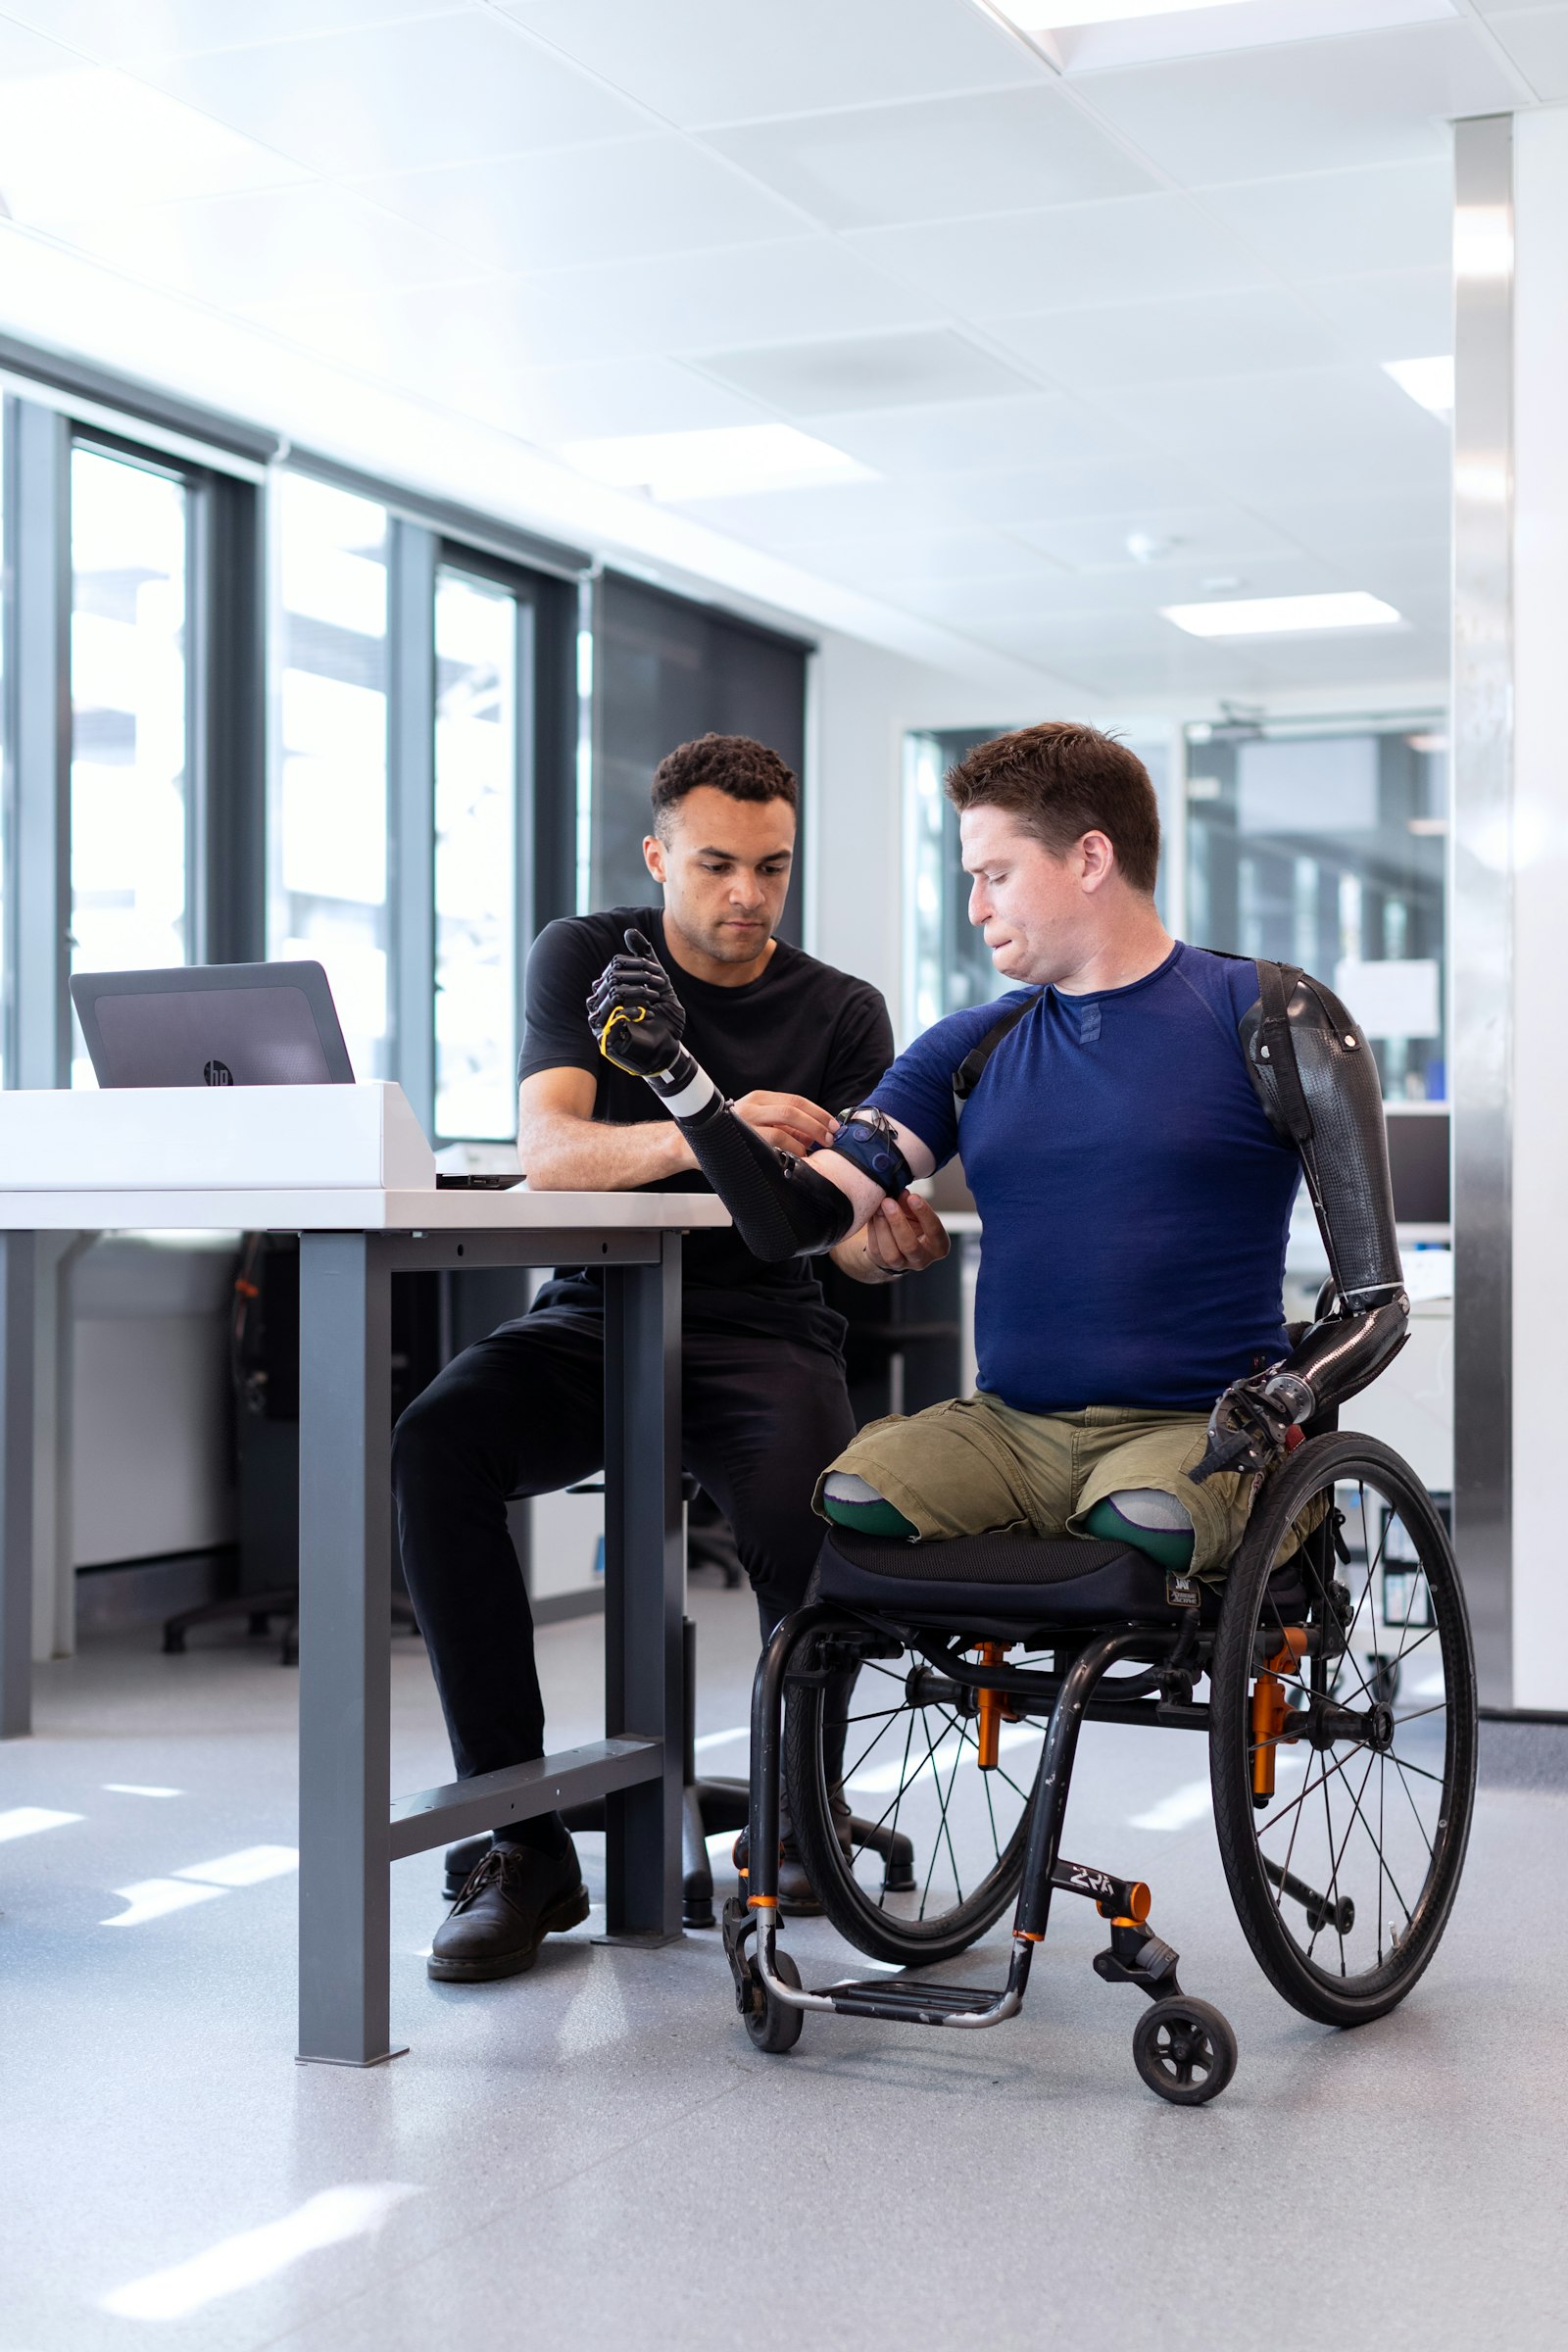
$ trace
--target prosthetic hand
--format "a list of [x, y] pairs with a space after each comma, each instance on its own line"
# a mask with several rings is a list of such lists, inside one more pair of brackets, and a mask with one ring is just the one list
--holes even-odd
[[644, 1079], [681, 1128], [704, 1174], [729, 1209], [742, 1242], [760, 1258], [770, 1263], [829, 1250], [849, 1232], [855, 1213], [847, 1195], [791, 1154], [777, 1151], [740, 1118], [683, 1042], [684, 1011], [667, 974], [641, 934], [631, 929], [624, 934], [627, 954], [616, 956], [600, 976], [587, 1002], [588, 1019], [602, 1054], [619, 1068]]
[[1277, 1365], [1273, 1371], [1234, 1382], [1218, 1398], [1209, 1418], [1207, 1450], [1189, 1476], [1198, 1485], [1219, 1472], [1261, 1472], [1282, 1458], [1289, 1448], [1290, 1432], [1312, 1414], [1315, 1401], [1308, 1382]]

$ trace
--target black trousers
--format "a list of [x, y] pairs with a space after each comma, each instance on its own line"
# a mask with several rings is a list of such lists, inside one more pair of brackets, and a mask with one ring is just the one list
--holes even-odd
[[[460, 1779], [498, 1769], [544, 1754], [544, 1710], [535, 1665], [532, 1615], [505, 1513], [508, 1496], [555, 1492], [604, 1469], [604, 1327], [598, 1314], [552, 1306], [506, 1325], [454, 1359], [402, 1415], [393, 1437], [392, 1473], [404, 1571], [434, 1671]], [[809, 1506], [816, 1478], [855, 1434], [842, 1363], [825, 1349], [769, 1338], [747, 1339], [687, 1331], [682, 1349], [682, 1459], [729, 1519], [768, 1629], [801, 1600], [824, 1533]]]

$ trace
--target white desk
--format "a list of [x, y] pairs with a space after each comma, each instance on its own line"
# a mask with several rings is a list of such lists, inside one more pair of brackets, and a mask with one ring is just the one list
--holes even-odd
[[[658, 1941], [681, 1932], [682, 1573], [679, 1469], [680, 1232], [729, 1223], [711, 1196], [397, 1190], [363, 1188], [0, 1192], [0, 1735], [28, 1729], [32, 1543], [34, 1236], [44, 1231], [247, 1229], [301, 1235], [300, 1616], [300, 2057], [362, 2067], [389, 2056], [389, 1863], [512, 1819], [601, 1796], [607, 1798], [608, 1933]], [[541, 1761], [391, 1800], [389, 1760], [390, 1284], [395, 1272], [587, 1263], [606, 1267], [606, 1728], [604, 1740]]]

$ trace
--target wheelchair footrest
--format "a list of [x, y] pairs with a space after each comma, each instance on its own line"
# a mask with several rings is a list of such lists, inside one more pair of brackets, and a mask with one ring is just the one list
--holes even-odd
[[841, 2014], [939, 2025], [952, 2015], [980, 2015], [995, 2007], [1004, 1996], [999, 1990], [921, 1984], [894, 1979], [878, 1979], [867, 1982], [840, 1983], [818, 1988]]

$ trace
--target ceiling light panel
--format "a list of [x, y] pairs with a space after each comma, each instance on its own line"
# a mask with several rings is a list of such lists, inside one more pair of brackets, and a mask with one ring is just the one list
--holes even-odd
[[79, 220], [140, 204], [285, 185], [305, 178], [301, 167], [157, 90], [114, 71], [85, 66], [61, 72], [25, 73], [0, 80], [0, 188], [12, 218], [24, 224], [58, 230]]
[[707, 132], [705, 142], [828, 227], [841, 230], [996, 213], [1137, 193], [1154, 184], [1147, 172], [1053, 89], [1043, 87], [940, 101], [849, 110]]
[[935, 222], [852, 234], [845, 241], [864, 259], [961, 314], [978, 319], [1252, 287], [1272, 282], [1272, 271], [1236, 236], [1206, 218], [1198, 204], [1183, 195], [1159, 194], [966, 220]]
[[559, 154], [522, 155], [422, 172], [380, 175], [357, 182], [358, 193], [460, 245], [486, 265], [506, 271], [527, 273], [678, 251], [692, 252], [799, 236], [803, 225], [797, 213], [746, 180], [718, 158], [672, 134], [658, 134], [596, 147], [591, 170], [569, 167]]
[[771, 422], [696, 431], [587, 440], [564, 445], [561, 454], [578, 470], [614, 487], [641, 489], [659, 501], [696, 501], [797, 486], [851, 482], [865, 478], [868, 470], [837, 449], [789, 425]]
[[954, 399], [981, 400], [1023, 391], [1028, 379], [951, 329], [932, 329], [906, 333], [840, 338], [819, 342], [707, 354], [698, 362], [704, 372], [790, 414], [808, 416], [848, 410]]
[[693, 126], [809, 112], [824, 105], [853, 107], [1039, 82], [1043, 69], [990, 19], [951, 0], [795, 0], [785, 7], [738, 7], [728, 0], [498, 0], [505, 13], [673, 123]]
[[[1132, 5], [1106, 0], [1017, 0], [1018, 9], [1039, 24], [1069, 74], [1077, 74], [1247, 48], [1259, 48], [1447, 18], [1456, 14], [1454, 0], [1210, 0], [1196, 8], [1190, 0], [1134, 0]], [[1009, 0], [1004, 0], [1005, 12], [1020, 24]], [[1078, 15], [1077, 24], [1066, 23], [1069, 10]]]
[[1207, 639], [1394, 626], [1401, 624], [1401, 614], [1392, 606], [1362, 590], [1331, 593], [1168, 606], [1161, 608], [1164, 617], [1189, 634]]
[[1418, 405], [1446, 421], [1451, 420], [1454, 403], [1454, 363], [1451, 356], [1384, 362], [1384, 371]]
[[1299, 42], [1284, 54], [1261, 50], [1128, 70], [1107, 75], [1093, 86], [1094, 107], [1183, 185], [1247, 179], [1448, 156], [1454, 116], [1510, 110], [1518, 101], [1512, 82], [1472, 24], [1451, 21], [1388, 32]]
[[327, 174], [365, 173], [627, 137], [647, 127], [644, 115], [605, 87], [488, 11], [470, 10], [459, 17], [443, 16], [322, 35], [306, 43], [269, 42], [205, 57], [141, 62], [136, 71], [182, 100]]

